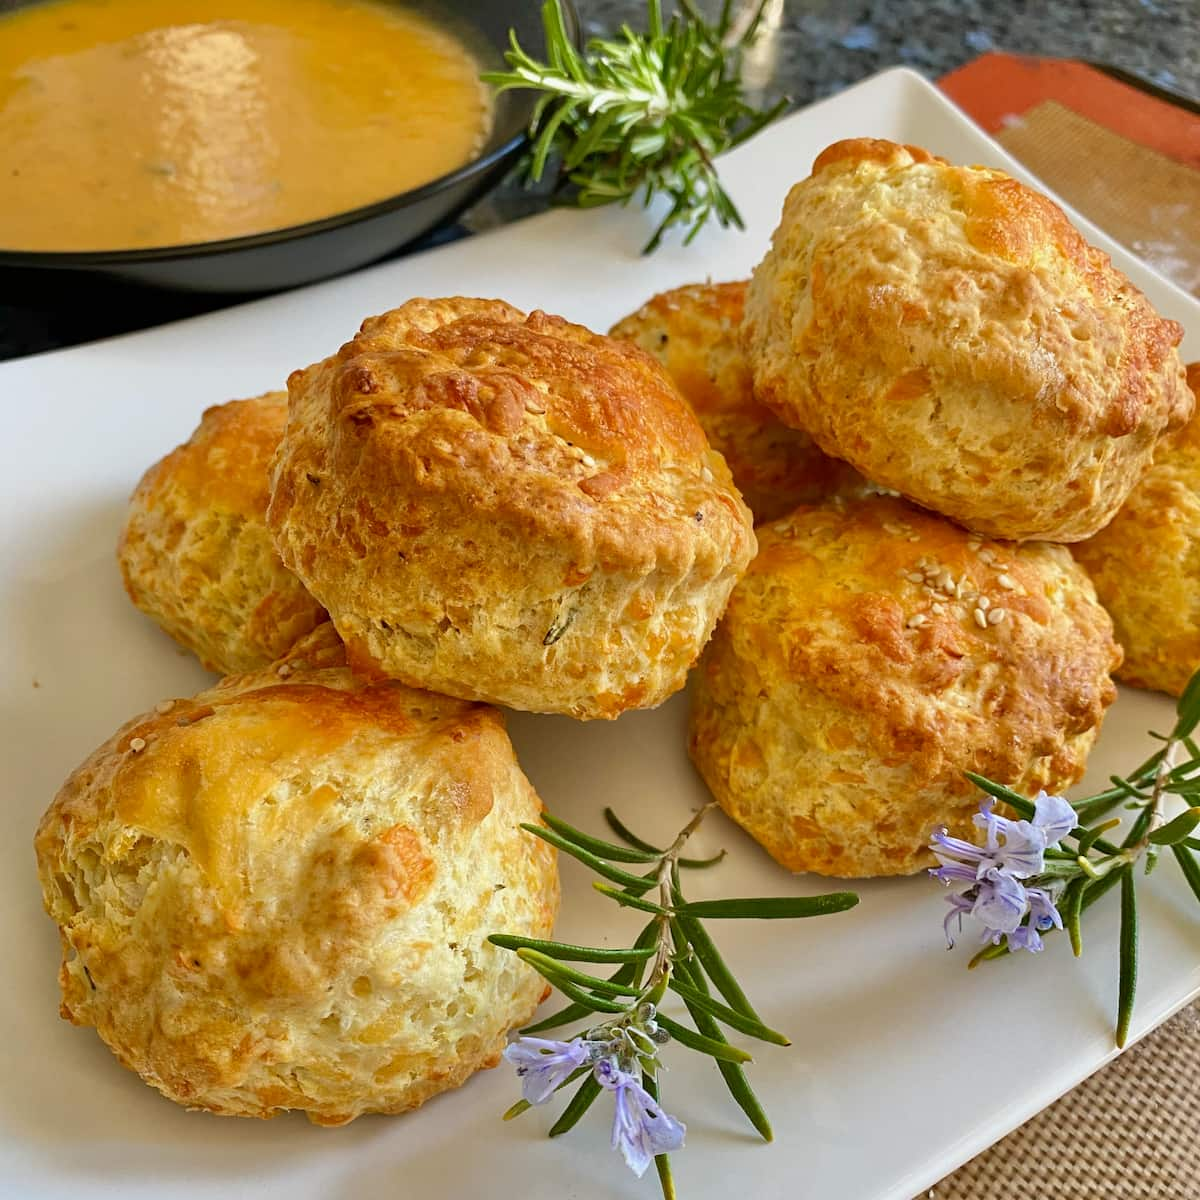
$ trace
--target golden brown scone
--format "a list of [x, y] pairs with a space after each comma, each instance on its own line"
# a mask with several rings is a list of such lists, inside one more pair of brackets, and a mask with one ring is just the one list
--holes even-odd
[[1143, 295], [1072, 227], [1056, 204], [998, 170], [953, 166], [917, 148], [867, 138], [836, 143], [818, 156], [811, 176], [791, 189], [771, 249], [754, 273], [747, 297], [743, 337], [759, 396], [787, 422], [807, 430], [824, 451], [850, 462], [869, 478], [989, 536], [1074, 542], [1106, 525], [1149, 464], [1159, 435], [1186, 422], [1194, 406], [1175, 347], [1183, 334], [1178, 323], [1159, 318]]
[[270, 664], [326, 617], [323, 610], [279, 559], [266, 526], [270, 463], [287, 421], [287, 394], [274, 391], [253, 399], [235, 401], [207, 409], [193, 437], [148, 470], [133, 494], [118, 548], [118, 559], [127, 592], [134, 604], [201, 660], [206, 667], [221, 674], [253, 670]]
[[46, 908], [61, 929], [63, 1017], [95, 1028], [121, 1062], [175, 1102], [225, 1115], [265, 1117], [300, 1108], [317, 1124], [337, 1125], [366, 1112], [400, 1113], [496, 1064], [508, 1029], [527, 1020], [544, 992], [541, 980], [512, 954], [485, 941], [494, 930], [544, 937], [551, 929], [559, 898], [554, 853], [516, 826], [537, 819], [541, 804], [517, 764], [497, 710], [410, 689], [397, 682], [367, 683], [340, 665], [337, 637], [326, 624], [291, 653], [292, 667], [234, 676], [189, 700], [174, 701], [129, 722], [70, 777], [40, 823], [35, 843]]
[[337, 354], [289, 378], [290, 420], [276, 462], [269, 521], [284, 561], [329, 610], [356, 669], [383, 674], [442, 693], [583, 718], [613, 718], [629, 708], [652, 707], [680, 688], [755, 547], [750, 515], [734, 488], [726, 466], [658, 364], [641, 350], [540, 312], [526, 315], [500, 300], [416, 299], [365, 324]]
[[[1161, 445], [1157, 458], [1111, 523], [1096, 536], [1072, 548], [1078, 560], [1088, 569], [1102, 605], [1109, 611], [1126, 658], [1117, 676], [1129, 684], [1179, 695], [1200, 664], [1200, 420], [1198, 416]], [[1187, 367], [1189, 385], [1200, 397], [1200, 362]]]
[[754, 394], [750, 370], [739, 341], [747, 281], [687, 285], [657, 295], [610, 330], [610, 336], [631, 341], [659, 359], [695, 413], [710, 442], [726, 459], [735, 483], [757, 521], [773, 520], [802, 504], [818, 503], [835, 494], [863, 493], [870, 485], [851, 466], [825, 455], [803, 431], [785, 426]]
[[1029, 793], [1043, 787], [1057, 791], [1079, 778], [1105, 709], [1116, 695], [1109, 674], [1121, 661], [1110, 623], [1085, 574], [1061, 545], [982, 542], [954, 524], [899, 500], [878, 497], [799, 510], [760, 529], [760, 552], [734, 594], [696, 673], [690, 732], [690, 755], [722, 807], [787, 869], [845, 876], [906, 875], [933, 862], [926, 848], [931, 831], [943, 825], [962, 837], [969, 832], [980, 794], [961, 774], [969, 769]]

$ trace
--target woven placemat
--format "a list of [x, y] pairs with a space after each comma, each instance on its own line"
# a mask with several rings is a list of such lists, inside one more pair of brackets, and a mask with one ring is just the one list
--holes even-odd
[[1196, 1144], [1200, 1125], [1200, 1004], [1185, 1009], [1051, 1106], [918, 1198], [924, 1200], [1194, 1200], [1200, 1197], [1200, 1153]]

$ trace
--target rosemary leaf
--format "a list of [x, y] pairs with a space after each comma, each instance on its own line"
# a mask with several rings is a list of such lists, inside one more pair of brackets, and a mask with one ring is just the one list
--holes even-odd
[[1081, 907], [1082, 911], [1086, 911], [1110, 890], [1119, 883], [1127, 868], [1118, 868], [1098, 880], [1089, 880], [1085, 886]]
[[[769, 1120], [750, 1084], [741, 1065], [717, 1059], [716, 1065], [732, 1097], [746, 1115], [752, 1125], [766, 1143], [773, 1141], [773, 1131]], [[705, 1036], [724, 1042], [724, 1036], [714, 1018], [685, 999], [685, 1004], [699, 1031]]]
[[857, 905], [859, 897], [854, 893], [841, 892], [808, 897], [777, 897], [743, 898], [691, 902], [675, 906], [677, 915], [700, 919], [789, 919], [819, 916], [845, 911]]
[[791, 1045], [790, 1039], [783, 1034], [720, 1003], [677, 977], [672, 977], [667, 985], [685, 1000], [726, 1025], [759, 1040], [782, 1046]]
[[609, 826], [616, 835], [633, 847], [656, 857], [661, 856], [665, 851], [648, 843], [630, 831], [619, 819], [611, 807], [605, 807], [604, 812], [604, 817]]
[[1200, 806], [1188, 809], [1170, 821], [1150, 833], [1148, 839], [1151, 844], [1163, 846], [1177, 844], [1189, 836], [1200, 822]]
[[1082, 952], [1081, 917], [1084, 894], [1087, 881], [1085, 877], [1081, 876], [1071, 881], [1065, 890], [1062, 901], [1062, 915], [1065, 928], [1068, 934], [1074, 955], [1078, 958]]
[[1015, 811], [1024, 819], [1031, 819], [1035, 813], [1035, 806], [1030, 800], [1011, 789], [990, 780], [973, 772], [965, 771], [965, 777], [986, 793], [1003, 802]]
[[670, 1034], [672, 1038], [680, 1044], [721, 1061], [737, 1063], [749, 1063], [753, 1057], [747, 1052], [725, 1041], [707, 1037], [661, 1014], [656, 1015], [657, 1023]]
[[[588, 1018], [592, 1015], [592, 1010], [580, 1004], [571, 1003], [550, 1016], [523, 1028], [520, 1032], [524, 1035], [532, 1035], [550, 1030]], [[608, 983], [639, 984], [644, 961], [633, 961], [622, 966], [608, 978]], [[634, 948], [640, 950], [654, 945], [658, 921], [651, 921], [643, 929], [634, 943]]]
[[1198, 863], [1194, 854], [1182, 844], [1176, 844], [1171, 848], [1185, 878], [1198, 901], [1200, 901], [1200, 863]]
[[1200, 669], [1191, 676], [1177, 702], [1177, 721], [1171, 737], [1182, 739], [1191, 735], [1200, 721]]
[[[616, 835], [634, 847], [659, 858], [665, 851], [653, 846], [636, 835], [625, 826], [610, 807], [606, 807], [604, 811], [605, 820]], [[724, 859], [727, 853], [724, 848], [712, 856], [704, 859], [682, 857], [677, 860], [678, 866], [689, 869], [700, 869], [716, 865]]]
[[582, 1083], [563, 1112], [548, 1131], [548, 1137], [555, 1137], [567, 1132], [575, 1126], [603, 1089], [590, 1069]]
[[517, 952], [518, 957], [532, 967], [562, 991], [562, 983], [571, 984], [602, 996], [635, 996], [639, 994], [639, 988], [594, 977], [566, 966], [561, 961], [527, 948], [519, 948]]
[[664, 916], [669, 916], [669, 910], [651, 902], [617, 889], [605, 885], [597, 881], [593, 881], [593, 888], [602, 894], [614, 900], [623, 907], [627, 907]]
[[538, 951], [552, 958], [567, 961], [604, 963], [645, 961], [655, 954], [654, 947], [613, 949], [585, 947], [517, 935], [493, 934], [487, 940], [498, 947], [515, 951], [526, 948]]
[[[568, 999], [573, 1001], [584, 1010], [584, 1016], [599, 1012], [606, 1013], [621, 1013], [626, 1010], [624, 1006], [611, 1000], [600, 997], [569, 980], [546, 969], [545, 965], [529, 961], [530, 966], [540, 974]], [[539, 1028], [548, 1028], [543, 1022]]]
[[1136, 876], [1131, 869], [1126, 868], [1121, 873], [1121, 905], [1119, 991], [1116, 1045], [1123, 1049], [1127, 1039], [1136, 993], [1138, 962], [1138, 922], [1136, 902]]
[[651, 863], [661, 857], [661, 852], [623, 847], [586, 834], [547, 812], [542, 812], [541, 819], [545, 825], [585, 850], [611, 861], [631, 863]]
[[522, 823], [520, 827], [554, 846], [561, 851], [575, 858], [597, 874], [637, 894], [649, 890], [654, 884], [654, 880], [641, 877], [617, 868], [553, 830], [543, 826], [531, 823]]
[[[717, 990], [734, 1010], [754, 1020], [760, 1020], [757, 1013], [728, 968], [702, 924], [692, 917], [680, 916], [679, 923], [700, 965]], [[682, 901], [682, 896], [676, 895], [676, 902]]]

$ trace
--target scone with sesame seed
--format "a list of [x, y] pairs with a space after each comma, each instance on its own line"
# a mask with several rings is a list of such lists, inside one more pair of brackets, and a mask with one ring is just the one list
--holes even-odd
[[[1154, 462], [1111, 523], [1094, 537], [1071, 548], [1090, 574], [1100, 600], [1112, 618], [1125, 658], [1117, 677], [1132, 685], [1180, 695], [1192, 674], [1200, 667], [1200, 418], [1194, 418], [1181, 432], [1166, 440]], [[1187, 367], [1191, 388], [1200, 396], [1200, 362]]]
[[1188, 420], [1194, 405], [1177, 352], [1183, 328], [1157, 314], [1145, 296], [1073, 227], [1054, 202], [997, 169], [955, 166], [918, 148], [875, 139], [852, 139], [829, 146], [815, 161], [811, 176], [791, 188], [768, 253], [755, 270], [746, 299], [743, 337], [758, 396], [785, 421], [807, 431], [825, 452], [847, 461], [875, 482], [993, 538], [1077, 542], [1094, 534], [1112, 518], [1151, 461], [1159, 437]]
[[498, 1061], [509, 1029], [527, 1021], [545, 992], [540, 976], [486, 939], [494, 930], [548, 936], [559, 901], [554, 850], [518, 827], [539, 818], [540, 800], [521, 772], [497, 710], [350, 674], [337, 636], [326, 623], [274, 668], [231, 677], [195, 697], [167, 703], [125, 724], [71, 775], [41, 821], [35, 844], [45, 906], [61, 931], [61, 1015], [75, 1024], [94, 1027], [119, 1060], [172, 1101], [223, 1115], [267, 1118], [294, 1108], [321, 1125], [339, 1125], [367, 1112], [402, 1113]]
[[454, 696], [582, 718], [612, 718], [629, 709], [655, 706], [682, 686], [755, 547], [751, 519], [723, 461], [658, 363], [639, 349], [538, 311], [528, 315], [501, 300], [417, 299], [364, 323], [358, 335], [335, 354], [289, 378], [290, 420], [276, 460], [268, 519], [281, 557], [329, 611], [356, 669]]
[[899, 499], [878, 497], [803, 509], [759, 529], [760, 552], [739, 585], [694, 677], [689, 753], [723, 809], [787, 869], [853, 877], [908, 874], [932, 863], [927, 841], [937, 827], [967, 837], [980, 794], [962, 773], [971, 770], [1027, 793], [1064, 788], [1078, 779], [1115, 689], [1110, 676], [1122, 657], [1089, 580], [1064, 546], [987, 541]]
[[654, 296], [635, 313], [623, 318], [609, 331], [612, 337], [632, 341], [660, 360], [696, 415], [713, 447], [726, 458], [735, 483], [758, 522], [772, 520], [803, 504], [818, 503], [835, 495], [863, 494], [871, 487], [854, 468], [823, 453], [806, 433], [783, 423], [755, 395], [750, 370], [739, 341], [747, 281], [686, 285]]
[[287, 394], [274, 391], [252, 399], [237, 400], [207, 409], [191, 438], [146, 471], [132, 496], [118, 547], [118, 560], [127, 593], [135, 605], [219, 675], [269, 666], [326, 617], [322, 608], [278, 558], [266, 525], [270, 465], [287, 421]]

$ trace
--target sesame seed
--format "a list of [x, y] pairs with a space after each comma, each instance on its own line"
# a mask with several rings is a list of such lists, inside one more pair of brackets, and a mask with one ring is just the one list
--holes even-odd
[[936, 602], [931, 605], [931, 611], [935, 614], [940, 615], [945, 612], [945, 607], [942, 603]]
[[921, 539], [921, 534], [913, 533], [908, 537], [908, 541], [911, 543], [919, 542]]
[[285, 662], [280, 664], [277, 668], [277, 673], [280, 677], [285, 678], [291, 673], [292, 670], [291, 665]]
[[175, 701], [170, 699], [166, 699], [158, 702], [155, 706], [156, 713], [163, 714], [168, 712], [174, 707]]
[[1016, 590], [1018, 586], [1009, 574], [1000, 574], [997, 580], [998, 585], [1007, 590]]
[[917, 629], [927, 623], [927, 618], [924, 614], [918, 613], [909, 618], [907, 622], [907, 627]]
[[[955, 599], [964, 599], [968, 590], [968, 579], [965, 577], [958, 582], [954, 591]], [[971, 594], [973, 598], [974, 593]]]
[[884, 523], [883, 526], [884, 531], [889, 534], [895, 536], [899, 535], [903, 532], [902, 528], [892, 523]]
[[948, 594], [954, 594], [957, 585], [954, 578], [948, 571], [939, 576], [938, 583], [941, 589]]
[[979, 551], [979, 558], [986, 563], [991, 564], [995, 562], [996, 557], [995, 553], [992, 549], [985, 547]]
[[976, 608], [973, 613], [974, 619], [977, 625], [982, 628], [987, 628], [988, 619], [983, 610]]
[[591, 456], [587, 454], [583, 454], [580, 458], [580, 462], [585, 468], [590, 469], [595, 468], [597, 464], [595, 459]]
[[979, 596], [977, 602], [977, 607], [986, 612], [990, 606], [990, 599], [986, 596]]
[[992, 564], [997, 571], [1004, 572], [1008, 570], [1009, 564], [1005, 562], [999, 562], [997, 561]]
[[713, 472], [706, 466], [701, 469], [701, 477], [704, 482], [709, 483], [713, 482]]
[[924, 583], [924, 576], [918, 572], [909, 572], [906, 577], [910, 582], [917, 583]]
[[973, 552], [979, 551], [981, 547], [981, 542], [977, 540], [969, 540], [967, 544], [969, 550]]
[[997, 607], [989, 613], [987, 619], [989, 624], [994, 626], [1002, 622], [1005, 618], [1007, 614], [1004, 608]]
[[147, 745], [146, 740], [140, 737], [133, 737], [129, 743], [129, 749], [136, 753], [141, 752]]

